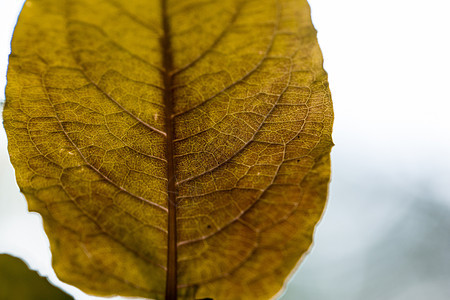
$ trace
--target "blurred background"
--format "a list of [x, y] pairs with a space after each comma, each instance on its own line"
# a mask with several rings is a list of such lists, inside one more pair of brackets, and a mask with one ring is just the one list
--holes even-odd
[[[323, 52], [335, 108], [334, 138], [335, 146], [332, 151], [332, 178], [327, 209], [316, 230], [315, 241], [310, 253], [292, 277], [281, 299], [286, 300], [420, 300], [425, 299], [450, 300], [450, 17], [450, 2], [446, 0], [309, 0], [313, 20]], [[0, 132], [0, 253], [8, 253], [21, 258], [32, 268], [79, 299], [96, 299], [58, 281], [50, 266], [50, 253], [39, 215], [27, 212], [27, 206], [15, 183], [14, 172], [9, 162], [5, 133], [3, 128]], [[4, 88], [10, 39], [23, 0], [0, 0], [0, 99], [4, 100]]]

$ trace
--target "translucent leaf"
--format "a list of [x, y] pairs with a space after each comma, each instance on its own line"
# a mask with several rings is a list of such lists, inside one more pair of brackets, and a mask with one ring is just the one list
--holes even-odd
[[174, 299], [177, 289], [179, 298], [266, 299], [276, 294], [310, 246], [314, 227], [321, 215], [325, 203], [329, 178], [329, 157], [333, 114], [328, 85], [307, 2], [303, 0], [214, 1], [88, 0], [38, 0], [26, 2], [13, 37], [4, 117], [12, 163], [15, 167], [18, 183], [28, 200], [30, 209], [42, 213], [51, 245], [55, 271], [61, 279], [93, 294], [137, 296]]

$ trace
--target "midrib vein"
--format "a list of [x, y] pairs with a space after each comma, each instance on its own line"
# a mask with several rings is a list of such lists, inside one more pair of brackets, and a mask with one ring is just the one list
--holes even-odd
[[164, 95], [165, 117], [166, 121], [165, 124], [167, 136], [166, 137], [166, 158], [167, 162], [168, 190], [168, 237], [167, 260], [166, 290], [165, 297], [166, 300], [177, 300], [177, 233], [176, 210], [176, 192], [175, 179], [174, 156], [174, 149], [173, 145], [174, 135], [173, 110], [172, 79], [171, 71], [173, 70], [173, 60], [171, 51], [170, 32], [170, 27], [167, 12], [167, 0], [161, 0], [162, 23], [163, 27], [163, 35], [161, 39], [161, 45], [163, 53], [163, 64], [164, 70], [163, 74], [164, 80]]

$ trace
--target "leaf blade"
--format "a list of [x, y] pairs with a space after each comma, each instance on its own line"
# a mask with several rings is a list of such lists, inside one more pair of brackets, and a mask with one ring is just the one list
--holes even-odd
[[[306, 1], [274, 1], [168, 2], [166, 19], [158, 1], [69, 1], [56, 4], [49, 0], [43, 0], [24, 9], [14, 36], [8, 79], [7, 101], [4, 116], [12, 161], [17, 171], [18, 181], [30, 204], [30, 208], [43, 214], [51, 243], [56, 271], [61, 278], [93, 293], [134, 295], [161, 298], [167, 269], [168, 195], [176, 193], [177, 202], [178, 268], [179, 294], [222, 299], [267, 298], [276, 293], [301, 256], [309, 247], [314, 226], [323, 210], [329, 177], [329, 153], [331, 146], [332, 107], [325, 73]], [[171, 68], [164, 63], [162, 36], [167, 33], [162, 18], [170, 24]], [[174, 176], [167, 174], [169, 158], [174, 160]], [[169, 180], [174, 180], [175, 188], [166, 189]], [[66, 271], [74, 268], [79, 270], [77, 276]], [[173, 138], [167, 138], [169, 129], [174, 129]], [[166, 155], [173, 144], [173, 155]], [[268, 260], [274, 261], [269, 267], [264, 263]]]

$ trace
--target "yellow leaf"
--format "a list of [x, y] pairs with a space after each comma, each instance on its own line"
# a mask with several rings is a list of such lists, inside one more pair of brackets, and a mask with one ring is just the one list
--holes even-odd
[[180, 299], [208, 298], [219, 299], [265, 299], [274, 296], [310, 246], [314, 227], [321, 215], [325, 203], [329, 178], [329, 157], [333, 114], [328, 85], [307, 2], [303, 0], [225, 0], [218, 1], [176, 0], [27, 0], [14, 33], [8, 73], [7, 98], [4, 111], [4, 123], [8, 135], [11, 160], [16, 170], [17, 181], [32, 210], [42, 214], [51, 245], [54, 268], [60, 279], [95, 295], [123, 295], [175, 300], [177, 291]]

